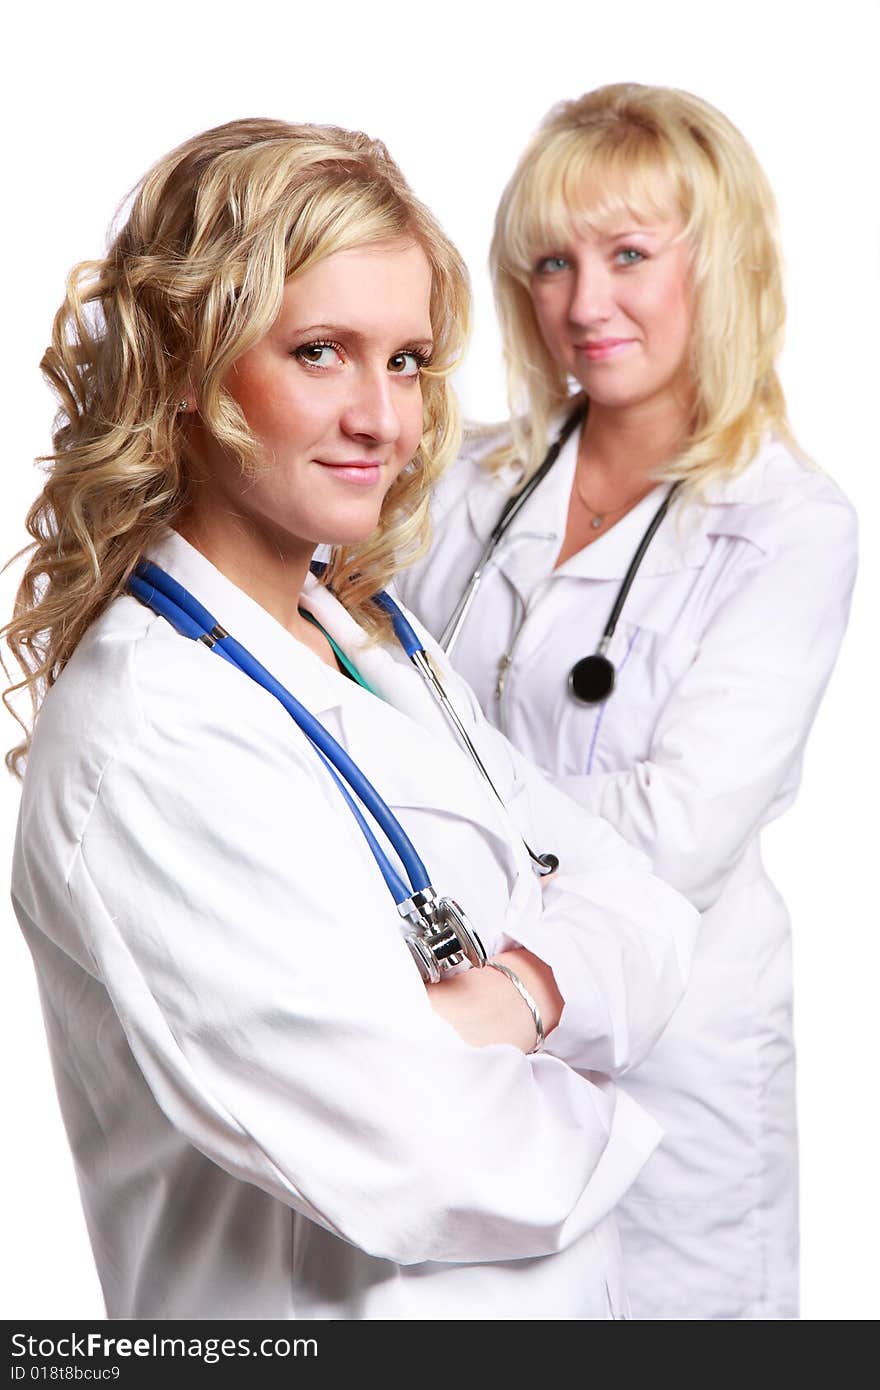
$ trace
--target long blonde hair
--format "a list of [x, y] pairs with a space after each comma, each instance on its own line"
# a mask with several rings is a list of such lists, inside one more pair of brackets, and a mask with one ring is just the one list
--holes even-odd
[[464, 346], [470, 305], [466, 270], [458, 254], [425, 207], [416, 199], [382, 144], [358, 132], [250, 118], [228, 123], [190, 139], [157, 163], [139, 184], [127, 219], [102, 260], [86, 261], [73, 269], [41, 368], [60, 399], [47, 480], [27, 519], [30, 556], [5, 637], [25, 675], [3, 695], [25, 731], [25, 740], [7, 755], [7, 766], [20, 774], [29, 747], [29, 730], [8, 700], [13, 691], [28, 690], [34, 718], [45, 691], [57, 679], [83, 634], [123, 587], [143, 550], [188, 507], [192, 466], [179, 401], [194, 394], [203, 426], [252, 474], [258, 467], [258, 446], [223, 382], [232, 364], [267, 332], [280, 310], [286, 278], [339, 250], [406, 237], [422, 246], [432, 268], [431, 317], [435, 348], [423, 378], [424, 427], [419, 451], [388, 492], [377, 531], [362, 545], [334, 550], [324, 580], [364, 627], [379, 635], [384, 621], [369, 600], [405, 559], [418, 555], [427, 544], [429, 491], [458, 446], [458, 411], [447, 379]]
[[525, 151], [502, 196], [497, 214], [490, 260], [505, 353], [513, 428], [513, 441], [490, 455], [486, 465], [494, 468], [519, 459], [530, 477], [546, 452], [551, 420], [575, 400], [567, 377], [543, 343], [532, 306], [529, 280], [538, 256], [563, 244], [567, 237], [601, 222], [622, 208], [639, 220], [678, 213], [690, 248], [695, 311], [690, 364], [697, 398], [690, 429], [681, 451], [662, 469], [662, 477], [683, 478], [696, 492], [706, 480], [741, 469], [750, 461], [769, 427], [792, 443], [782, 388], [774, 366], [782, 346], [785, 312], [775, 199], [751, 147], [730, 121], [708, 103], [684, 91], [636, 84], [618, 84], [601, 88], [554, 107]]

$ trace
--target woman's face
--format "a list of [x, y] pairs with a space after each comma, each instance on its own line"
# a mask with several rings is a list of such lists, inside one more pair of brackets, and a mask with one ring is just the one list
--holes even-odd
[[529, 285], [540, 332], [556, 363], [579, 382], [593, 403], [615, 410], [656, 400], [686, 408], [691, 396], [689, 349], [693, 319], [689, 251], [677, 217], [640, 224], [625, 212], [616, 215], [598, 232], [570, 238], [559, 247], [550, 247], [536, 260]]
[[280, 314], [265, 336], [237, 360], [225, 382], [261, 448], [261, 468], [256, 480], [242, 477], [240, 466], [200, 430], [193, 441], [208, 470], [196, 492], [194, 527], [201, 534], [249, 522], [282, 553], [311, 552], [317, 543], [354, 544], [375, 530], [385, 493], [418, 449], [423, 427], [420, 369], [432, 351], [430, 311], [431, 270], [423, 250], [411, 242], [397, 241], [337, 252], [291, 278], [286, 285]]

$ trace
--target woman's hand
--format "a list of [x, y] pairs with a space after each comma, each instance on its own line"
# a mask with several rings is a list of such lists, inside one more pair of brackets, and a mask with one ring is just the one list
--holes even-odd
[[[455, 1029], [466, 1043], [478, 1047], [499, 1043], [509, 1043], [527, 1054], [536, 1042], [535, 1024], [527, 1006], [508, 978], [500, 971], [484, 968], [464, 971], [427, 987], [429, 1000], [435, 1012]], [[558, 1025], [564, 1004], [549, 966], [525, 949], [513, 949], [497, 955], [492, 959], [514, 971], [537, 1003], [546, 1036]]]

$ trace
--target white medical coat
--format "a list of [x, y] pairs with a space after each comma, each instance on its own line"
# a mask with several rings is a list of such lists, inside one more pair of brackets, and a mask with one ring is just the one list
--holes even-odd
[[491, 950], [522, 942], [552, 965], [567, 1005], [545, 1055], [528, 1059], [511, 1046], [471, 1049], [432, 1011], [388, 892], [360, 830], [330, 777], [280, 704], [245, 676], [128, 597], [117, 600], [87, 634], [40, 710], [24, 789], [12, 884], [17, 912], [36, 964], [57, 1083], [109, 1315], [114, 1317], [407, 1318], [588, 1318], [626, 1315], [611, 1211], [658, 1141], [658, 1127], [607, 1078], [647, 1053], [682, 991], [697, 917], [602, 820], [576, 810], [484, 723], [469, 693], [450, 675], [450, 687], [510, 807], [535, 842], [559, 852], [570, 871], [541, 889], [510, 820], [478, 777], [402, 650], [364, 645], [362, 632], [329, 592], [310, 579], [302, 599], [383, 697], [382, 701], [321, 662], [177, 535], [170, 534], [153, 554], [341, 740], [405, 825], [439, 889], [460, 900]]
[[[856, 529], [851, 507], [830, 479], [769, 438], [746, 472], [710, 487], [705, 504], [675, 503], [654, 538], [630, 592], [608, 653], [617, 670], [617, 687], [607, 704], [576, 704], [566, 687], [573, 661], [595, 651], [631, 559], [665, 491], [660, 486], [606, 533], [554, 571], [564, 532], [579, 442], [576, 433], [498, 547], [454, 650], [452, 662], [474, 689], [486, 714], [580, 806], [600, 814], [651, 857], [656, 871], [705, 913], [687, 995], [658, 1047], [623, 1084], [665, 1126], [666, 1138], [619, 1210], [626, 1274], [635, 1318], [789, 1318], [797, 1316], [797, 1186], [789, 924], [784, 905], [762, 867], [758, 832], [792, 803], [799, 782], [804, 746], [844, 633], [855, 571]], [[504, 433], [477, 432], [436, 494], [434, 546], [429, 557], [396, 581], [406, 602], [434, 634], [441, 632], [517, 478], [513, 470], [492, 477], [479, 461]], [[498, 696], [500, 663], [512, 659]]]

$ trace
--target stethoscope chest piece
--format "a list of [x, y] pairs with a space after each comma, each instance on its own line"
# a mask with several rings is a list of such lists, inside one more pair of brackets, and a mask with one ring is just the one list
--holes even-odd
[[406, 942], [425, 983], [437, 983], [445, 972], [466, 961], [473, 967], [480, 968], [486, 964], [487, 955], [480, 939], [461, 907], [450, 897], [438, 897], [432, 888], [412, 894], [406, 901], [398, 905], [399, 913], [414, 926], [415, 930], [406, 934]]
[[615, 669], [612, 663], [603, 655], [596, 653], [578, 660], [569, 672], [568, 687], [575, 699], [584, 704], [595, 704], [603, 702], [611, 695], [615, 684]]
[[[671, 485], [642, 538], [625, 574], [597, 649], [594, 653], [576, 661], [568, 675], [568, 691], [579, 703], [594, 705], [606, 701], [615, 689], [615, 670], [605, 653], [613, 637], [617, 623], [635, 577], [654, 536], [681, 485], [681, 479]], [[440, 645], [449, 653], [456, 641], [483, 575], [498, 545], [530, 496], [555, 462], [563, 446], [576, 427], [583, 422], [586, 412], [586, 403], [580, 402], [564, 424], [541, 465], [523, 489], [507, 500], [480, 557], [477, 568], [473, 573], [440, 639]]]

